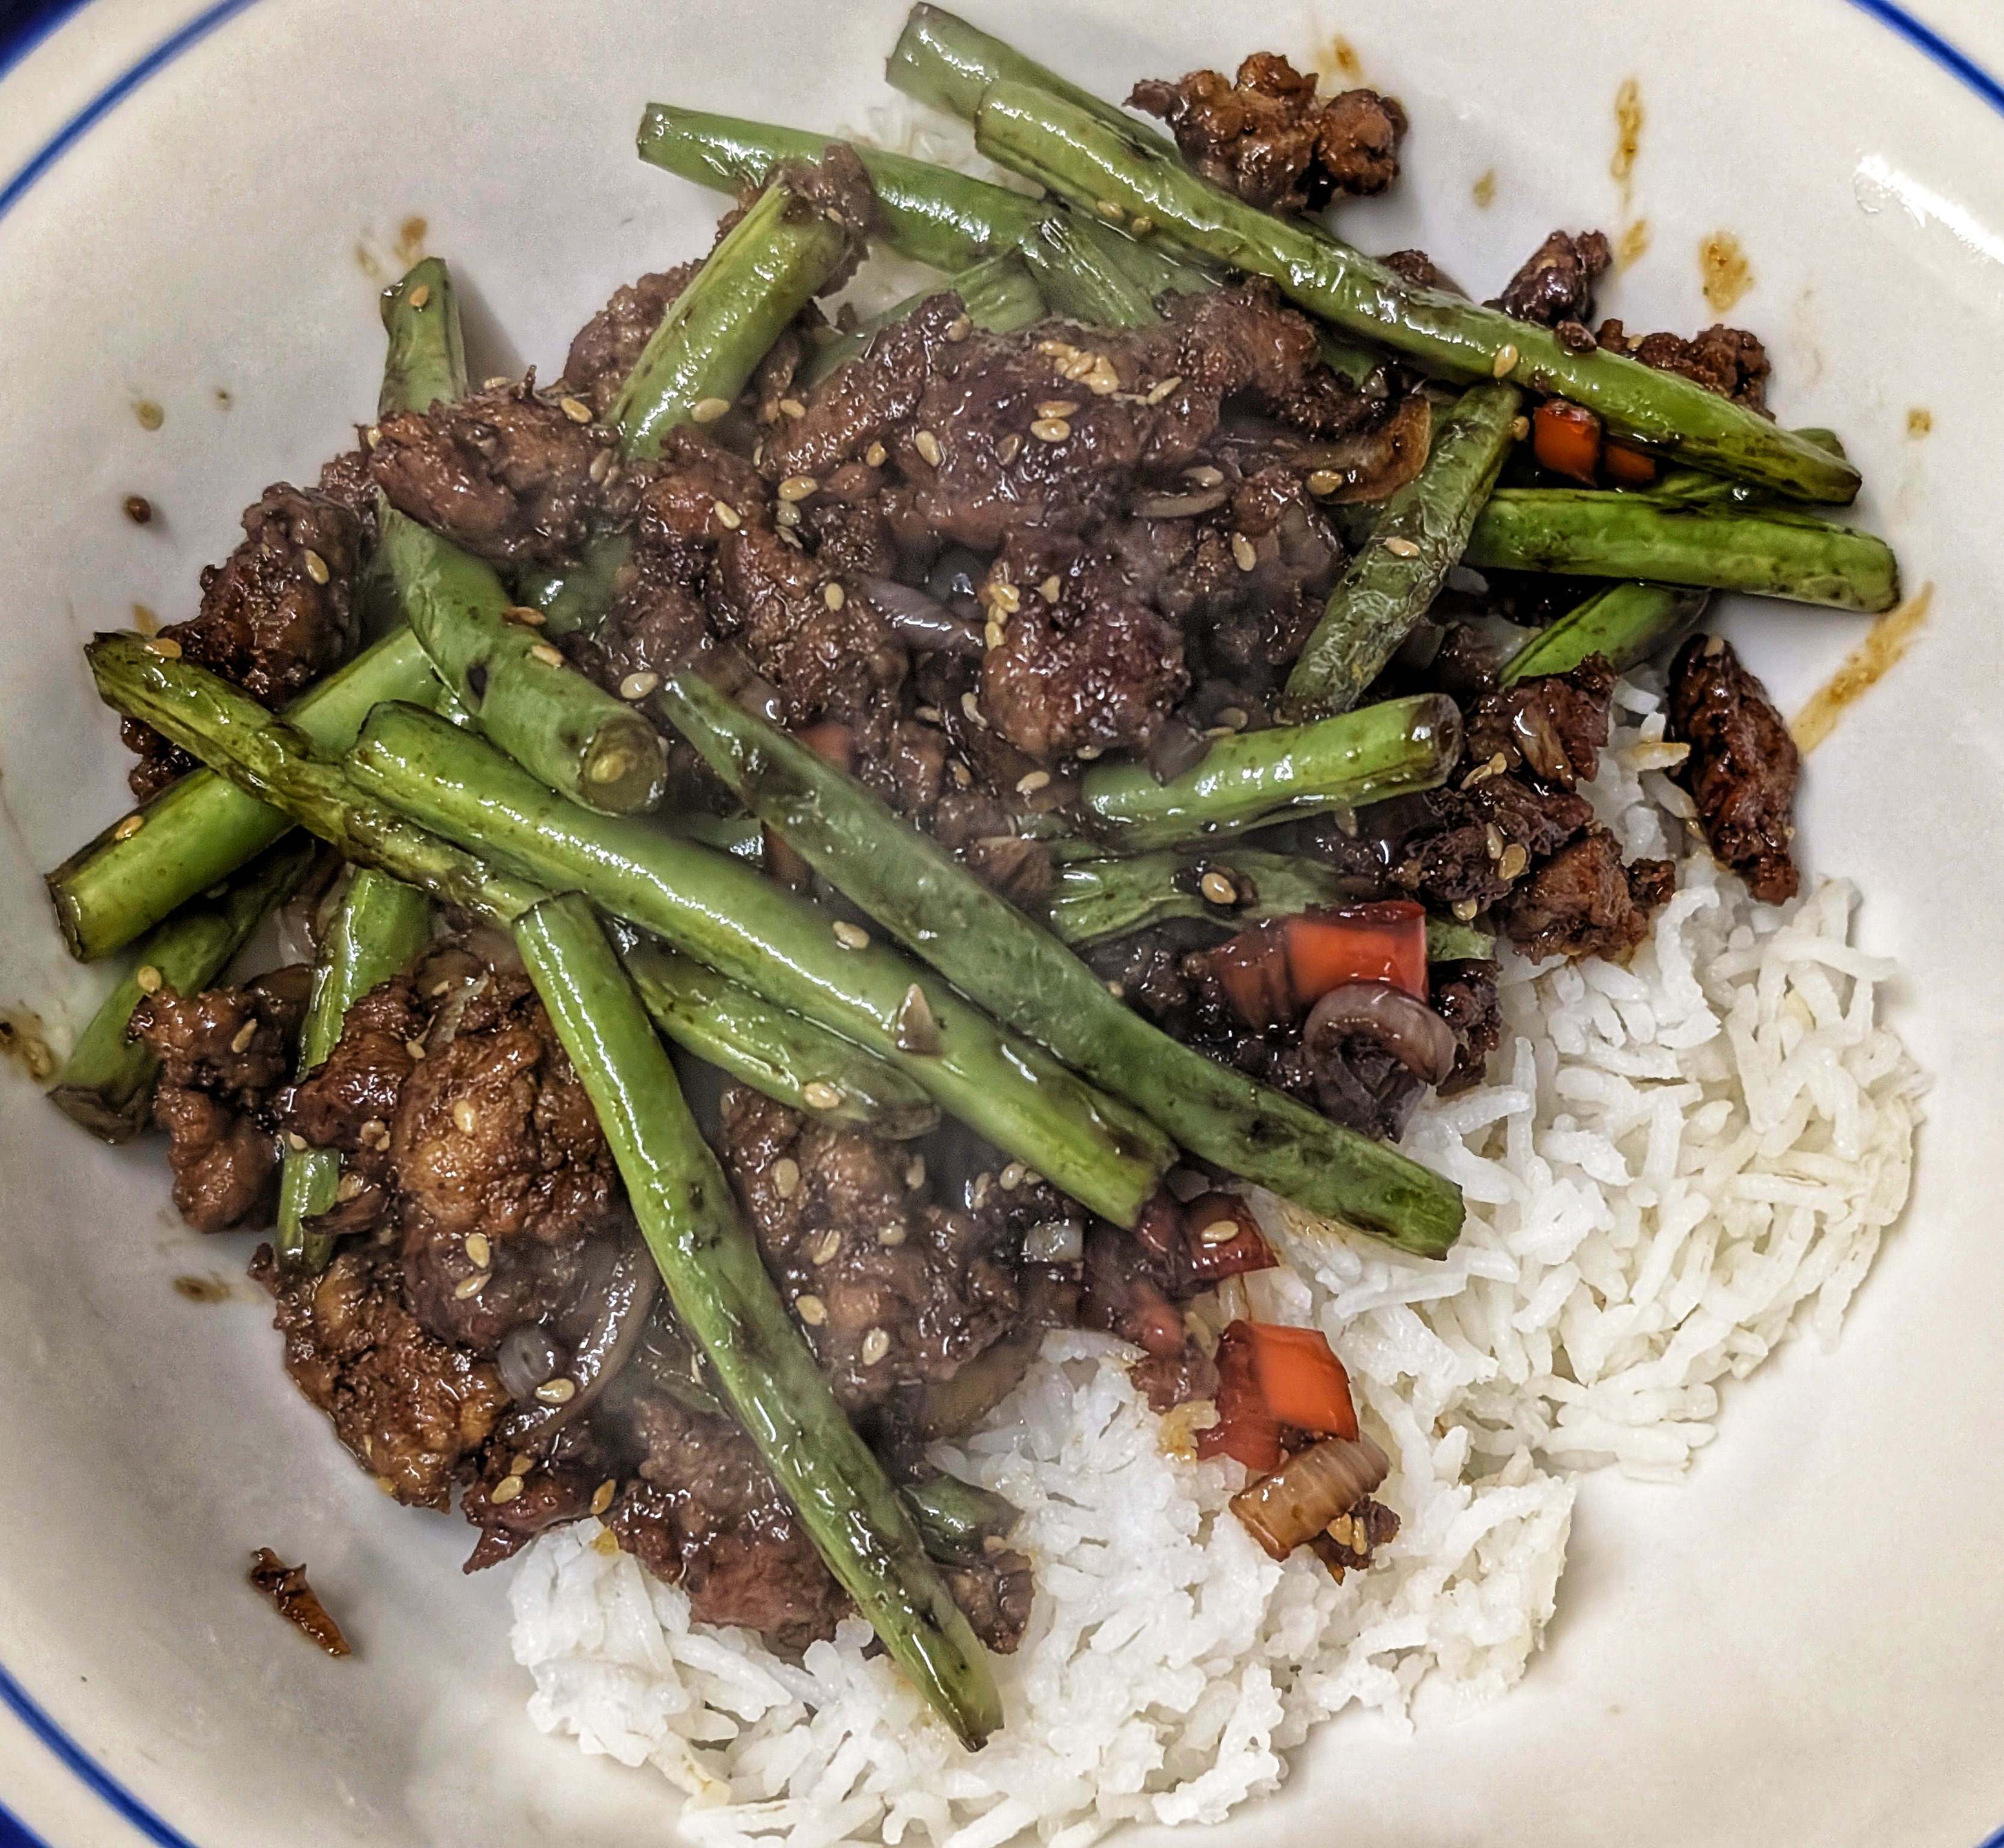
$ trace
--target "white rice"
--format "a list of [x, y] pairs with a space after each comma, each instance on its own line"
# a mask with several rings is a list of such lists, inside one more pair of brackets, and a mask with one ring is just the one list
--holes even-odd
[[1505, 965], [1498, 1082], [1423, 1110], [1404, 1145], [1463, 1186], [1470, 1216], [1445, 1263], [1420, 1263], [1256, 1195], [1284, 1265], [1243, 1284], [1260, 1318], [1323, 1327], [1351, 1370], [1365, 1422], [1395, 1460], [1383, 1496], [1404, 1524], [1374, 1569], [1338, 1584], [1311, 1558], [1270, 1563], [1227, 1511], [1241, 1466], [1185, 1461], [1125, 1377], [1134, 1352], [1102, 1335], [1054, 1334], [1021, 1389], [941, 1464], [1002, 1492], [1025, 1512], [1013, 1539], [1036, 1567], [1036, 1606], [1021, 1650], [997, 1664], [1009, 1724], [981, 1754], [963, 1752], [853, 1622], [794, 1663], [745, 1634], [691, 1625], [687, 1597], [600, 1544], [591, 1522], [545, 1538], [517, 1569], [513, 1651], [534, 1675], [533, 1722], [632, 1766], [651, 1761], [690, 1797], [678, 1827], [694, 1843], [808, 1848], [919, 1839], [954, 1848], [993, 1848], [1028, 1832], [1057, 1848], [1082, 1848], [1120, 1821], [1212, 1822], [1278, 1783], [1312, 1724], [1351, 1706], [1414, 1723], [1456, 1716], [1497, 1698], [1519, 1679], [1553, 1611], [1578, 1470], [1614, 1463], [1633, 1476], [1675, 1478], [1714, 1434], [1722, 1377], [1743, 1378], [1799, 1328], [1829, 1341], [1907, 1194], [1918, 1075], [1874, 1004], [1892, 966], [1848, 945], [1854, 892], [1835, 882], [1782, 909], [1756, 905], [1687, 833], [1688, 799], [1665, 778], [1658, 698], [1627, 683], [1617, 691], [1615, 738], [1590, 797], [1629, 853], [1683, 857], [1678, 890], [1629, 966]]

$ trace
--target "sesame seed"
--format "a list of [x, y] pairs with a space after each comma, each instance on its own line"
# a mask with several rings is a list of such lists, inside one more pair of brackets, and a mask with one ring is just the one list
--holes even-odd
[[1214, 1247], [1230, 1243], [1238, 1236], [1240, 1229], [1235, 1217], [1228, 1216], [1214, 1221], [1200, 1229], [1197, 1235], [1200, 1243], [1206, 1246]]
[[1042, 418], [1056, 419], [1070, 417], [1077, 412], [1078, 406], [1074, 401], [1059, 399], [1042, 402], [1038, 407], [1039, 416]]
[[482, 390], [492, 391], [510, 385], [513, 381], [510, 375], [500, 374], [487, 377], [482, 382]]
[[531, 645], [527, 652], [531, 657], [549, 666], [560, 668], [564, 665], [564, 658], [561, 652], [552, 645], [542, 642]]
[[359, 1138], [365, 1146], [379, 1148], [387, 1146], [390, 1138], [388, 1126], [384, 1119], [370, 1119], [363, 1124], [359, 1133]]
[[1210, 465], [1199, 465], [1183, 471], [1186, 478], [1198, 487], [1204, 489], [1214, 488], [1222, 484], [1224, 479], [1222, 471]]
[[158, 968], [151, 965], [143, 965], [136, 971], [135, 981], [143, 994], [151, 995], [158, 993], [163, 984], [163, 974]]
[[972, 331], [972, 323], [970, 317], [963, 313], [950, 322], [944, 331], [944, 338], [951, 342], [958, 343], [966, 339]]
[[1095, 355], [1092, 366], [1084, 374], [1083, 380], [1095, 396], [1111, 396], [1119, 390], [1119, 374], [1105, 355]]
[[384, 1495], [394, 1497], [396, 1492], [396, 1485], [393, 1479], [388, 1476], [378, 1475], [373, 1478], [374, 1485]]
[[805, 417], [807, 408], [802, 401], [790, 397], [780, 401], [780, 409], [789, 419], [797, 420]]
[[123, 503], [123, 510], [127, 517], [136, 524], [145, 525], [151, 521], [153, 512], [152, 503], [145, 496], [135, 494], [126, 497]]
[[1144, 401], [1146, 405], [1153, 405], [1160, 402], [1182, 386], [1184, 381], [1179, 374], [1159, 382], [1146, 394]]
[[1061, 376], [1071, 381], [1081, 381], [1089, 376], [1102, 360], [1102, 356], [1091, 352], [1074, 352], [1060, 363], [1056, 369]]
[[559, 400], [559, 409], [568, 419], [577, 424], [588, 424], [593, 420], [593, 413], [590, 406], [577, 398], [567, 396]]
[[861, 1345], [861, 1359], [866, 1366], [874, 1366], [881, 1361], [888, 1353], [891, 1344], [888, 1333], [881, 1327], [873, 1327], [866, 1333]]
[[817, 1266], [825, 1265], [839, 1254], [843, 1244], [843, 1235], [839, 1229], [831, 1229], [820, 1234], [809, 1249], [809, 1261]]
[[1500, 857], [1498, 871], [1505, 880], [1514, 880], [1522, 874], [1528, 864], [1528, 850], [1520, 843], [1512, 843], [1507, 847]]
[[782, 1157], [773, 1166], [772, 1176], [775, 1189], [782, 1199], [790, 1198], [797, 1190], [801, 1176], [797, 1162], [788, 1157]]
[[1235, 532], [1231, 535], [1231, 549], [1238, 567], [1242, 572], [1250, 572], [1255, 569], [1258, 561], [1256, 549], [1251, 540], [1242, 532]]
[[949, 759], [948, 770], [957, 786], [963, 789], [971, 787], [972, 778], [971, 770], [965, 763], [958, 759]]
[[1038, 587], [1039, 593], [1047, 603], [1054, 604], [1059, 601], [1063, 588], [1060, 577], [1055, 573], [1046, 577]]
[[1219, 723], [1235, 731], [1242, 730], [1249, 722], [1249, 714], [1243, 709], [1235, 707], [1228, 707], [1221, 710], [1218, 714]]
[[451, 1116], [455, 1126], [462, 1134], [471, 1134], [474, 1133], [478, 1124], [478, 1112], [470, 1099], [463, 1098], [455, 1100], [451, 1108]]
[[986, 588], [988, 598], [997, 608], [1005, 614], [1013, 615], [1021, 610], [1021, 593], [1016, 586], [1005, 580], [991, 580]]
[[559, 1405], [566, 1403], [575, 1395], [577, 1390], [576, 1383], [570, 1378], [560, 1376], [545, 1382], [535, 1388], [534, 1395], [538, 1401], [545, 1404]]
[[[797, 505], [789, 501], [781, 500], [773, 508], [774, 518], [783, 528], [798, 528], [801, 518], [801, 510]], [[783, 537], [794, 537], [790, 534]]]
[[421, 1039], [412, 1037], [405, 1041], [405, 1048], [408, 1054], [414, 1061], [422, 1061], [427, 1054], [424, 1043]]
[[1485, 837], [1487, 855], [1492, 860], [1500, 860], [1504, 850], [1504, 838], [1500, 830], [1493, 822], [1486, 825]]
[[587, 773], [590, 780], [597, 784], [608, 784], [619, 781], [630, 773], [633, 767], [632, 758], [624, 750], [614, 749], [594, 757], [589, 765]]
[[838, 1107], [843, 1101], [843, 1093], [835, 1086], [823, 1081], [811, 1081], [802, 1087], [801, 1096], [804, 1103], [814, 1110], [830, 1110]]
[[1513, 344], [1506, 343], [1497, 351], [1491, 370], [1494, 377], [1500, 379], [1508, 377], [1518, 364], [1519, 357], [1519, 349]]
[[1408, 559], [1419, 556], [1421, 547], [1411, 540], [1394, 535], [1387, 537], [1383, 542], [1385, 549], [1396, 557]]
[[489, 1271], [482, 1271], [468, 1276], [455, 1286], [452, 1293], [455, 1300], [464, 1301], [476, 1296], [484, 1290], [492, 1275]]
[[359, 1197], [365, 1189], [366, 1183], [362, 1176], [353, 1172], [342, 1174], [337, 1185], [335, 1198], [338, 1203], [347, 1203]]
[[615, 452], [610, 449], [603, 449], [594, 454], [588, 472], [590, 479], [596, 485], [604, 485], [611, 475], [615, 461]]
[[1101, 216], [1116, 224], [1120, 223], [1126, 216], [1123, 208], [1115, 201], [1102, 199], [1095, 202], [1095, 209]]
[[828, 1312], [825, 1303], [818, 1296], [808, 1293], [797, 1299], [794, 1306], [800, 1320], [810, 1327], [819, 1327], [826, 1322]]
[[528, 605], [510, 605], [503, 611], [503, 619], [518, 626], [538, 629], [545, 624], [547, 619], [545, 613]]
[[464, 1242], [464, 1248], [468, 1261], [478, 1269], [485, 1270], [492, 1265], [492, 1249], [490, 1242], [485, 1235], [477, 1233], [468, 1234]]
[[316, 550], [309, 548], [303, 552], [303, 564], [308, 577], [317, 584], [324, 585], [329, 582], [331, 573], [326, 561]]
[[517, 1498], [523, 1492], [524, 1485], [520, 1475], [510, 1475], [502, 1478], [490, 1492], [489, 1501], [496, 1504], [503, 1504]]
[[1021, 449], [1021, 438], [1017, 433], [1011, 432], [1004, 436], [998, 443], [997, 451], [998, 460], [1005, 466], [1013, 462]]
[[230, 1049], [233, 1053], [241, 1054], [247, 1050], [255, 1038], [258, 1025], [254, 1019], [246, 1022], [230, 1041]]
[[1052, 778], [1047, 771], [1039, 770], [1027, 773], [1019, 779], [1015, 787], [1018, 793], [1025, 796], [1034, 794], [1049, 786]]
[[1201, 736], [1206, 739], [1213, 741], [1235, 735], [1234, 728], [1221, 724], [1203, 729]]
[[992, 618], [986, 623], [984, 629], [984, 640], [986, 647], [991, 650], [1000, 649], [1005, 646], [1007, 640], [1007, 630], [1000, 622]]
[[806, 499], [818, 492], [820, 485], [816, 479], [808, 475], [794, 475], [783, 479], [778, 486], [777, 493], [782, 501], [796, 502]]
[[[906, 1166], [904, 1176], [906, 1186], [909, 1190], [916, 1190], [924, 1184], [927, 1174], [926, 1161], [923, 1153], [914, 1155]], [[903, 1236], [900, 1227], [899, 1236]]]
[[372, 425], [365, 430], [365, 440], [369, 448], [373, 450], [380, 447], [382, 439], [380, 427]]
[[1722, 635], [1714, 634], [1707, 637], [1702, 653], [1704, 658], [1715, 658], [1723, 654], [1725, 645], [1725, 639]]
[[1480, 907], [1478, 901], [1473, 898], [1467, 898], [1455, 902], [1452, 907], [1453, 915], [1459, 921], [1466, 922], [1472, 920], [1478, 913]]
[[836, 940], [842, 947], [851, 950], [859, 950], [867, 947], [871, 941], [868, 933], [860, 927], [846, 920], [837, 920], [832, 927]]
[[175, 659], [181, 657], [184, 650], [179, 641], [170, 636], [162, 635], [149, 639], [144, 644], [147, 650], [162, 658]]
[[941, 448], [937, 437], [930, 430], [921, 430], [913, 437], [914, 446], [923, 459], [930, 466], [938, 467], [941, 457]]
[[1200, 890], [1203, 897], [1211, 903], [1221, 906], [1235, 905], [1238, 899], [1235, 882], [1228, 875], [1212, 870], [1203, 874], [1200, 882]]
[[122, 819], [112, 831], [114, 839], [118, 840], [128, 840], [138, 833], [145, 825], [145, 819], [143, 814], [135, 813]]
[[1118, 980], [1109, 980], [1105, 984], [1109, 993], [1117, 1000], [1124, 999], [1125, 991], [1124, 984]]
[[643, 699], [657, 689], [660, 683], [660, 676], [654, 672], [645, 670], [635, 672], [625, 675], [618, 685], [621, 698], [631, 702]]
[[589, 1508], [589, 1512], [594, 1516], [602, 1515], [610, 1506], [616, 1492], [616, 1483], [609, 1478], [601, 1484], [594, 1492]]
[[1074, 755], [1080, 760], [1088, 762], [1097, 760], [1103, 753], [1103, 747], [1097, 745], [1081, 746]]
[[887, 458], [887, 452], [881, 441], [873, 441], [866, 451], [864, 458], [867, 466], [873, 468], [881, 467]]
[[831, 580], [824, 587], [822, 594], [825, 605], [831, 611], [839, 611], [843, 608], [846, 602], [846, 593], [841, 584]]
[[[894, 1248], [902, 1246], [908, 1236], [906, 1229], [902, 1224], [886, 1224], [876, 1234], [878, 1244], [883, 1248]], [[918, 1181], [909, 1183], [914, 1187], [923, 1183], [923, 1172]], [[909, 1183], [909, 1174], [908, 1170], [907, 1179]]]
[[286, 1146], [295, 1152], [303, 1152], [308, 1146], [304, 1137], [294, 1131], [287, 1131], [282, 1138]]
[[698, 400], [691, 408], [690, 414], [692, 421], [699, 424], [705, 424], [714, 422], [721, 418], [730, 410], [730, 400], [720, 397], [711, 396]]
[[977, 699], [974, 692], [970, 689], [963, 691], [961, 696], [961, 704], [963, 713], [970, 721], [986, 729], [986, 722], [979, 711]]
[[1065, 441], [1071, 433], [1070, 425], [1061, 418], [1050, 419], [1039, 418], [1031, 423], [1030, 433], [1039, 440], [1047, 444], [1055, 444]]
[[1338, 491], [1345, 485], [1345, 476], [1340, 472], [1326, 468], [1319, 468], [1311, 472], [1307, 477], [1307, 486], [1312, 494], [1325, 497]]
[[942, 715], [938, 707], [922, 705], [915, 707], [915, 716], [920, 722], [937, 726], [942, 723]]
[[999, 1184], [1004, 1191], [1013, 1191], [1022, 1183], [1026, 1171], [1024, 1163], [1012, 1161], [1005, 1166], [998, 1177]]
[[409, 306], [414, 310], [421, 310], [428, 304], [430, 293], [428, 284], [420, 283], [409, 292], [407, 300]]
[[1068, 343], [1058, 339], [1048, 339], [1038, 342], [1035, 350], [1039, 355], [1056, 358], [1061, 358], [1075, 354], [1077, 349]]
[[1510, 426], [1512, 437], [1515, 440], [1522, 441], [1529, 436], [1531, 426], [1529, 418], [1520, 415], [1513, 419]]
[[534, 1459], [527, 1453], [517, 1452], [511, 1457], [508, 1468], [508, 1473], [526, 1478], [534, 1467]]

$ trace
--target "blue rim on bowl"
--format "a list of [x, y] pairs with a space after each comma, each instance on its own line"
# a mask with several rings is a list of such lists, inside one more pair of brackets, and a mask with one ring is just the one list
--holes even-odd
[[[0, 182], [1, 219], [63, 155], [125, 98], [224, 23], [256, 4], [256, 0], [216, 0], [134, 62], [68, 119], [18, 170]], [[0, 1664], [0, 1704], [3, 1704], [77, 1777], [146, 1839], [163, 1848], [195, 1848], [195, 1844], [155, 1813], [111, 1776], [66, 1733], [4, 1664]], [[1904, 40], [2004, 115], [2004, 82], [1904, 8], [1887, 0], [1848, 0], [1850, 3]], [[0, 82], [46, 39], [91, 3], [93, 0], [26, 0], [0, 20]], [[0, 1848], [53, 1848], [26, 1827], [0, 1800]], [[1999, 1828], [1978, 1848], [2004, 1848], [2004, 1827]]]

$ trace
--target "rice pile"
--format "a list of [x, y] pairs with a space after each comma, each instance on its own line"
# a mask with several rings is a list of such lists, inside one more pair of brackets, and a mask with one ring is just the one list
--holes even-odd
[[[1422, 1111], [1404, 1145], [1465, 1188], [1470, 1217], [1447, 1262], [1421, 1264], [1256, 1195], [1284, 1266], [1242, 1283], [1256, 1317], [1323, 1328], [1351, 1370], [1364, 1422], [1394, 1459], [1382, 1497], [1404, 1521], [1375, 1568], [1339, 1586], [1312, 1558], [1269, 1562], [1227, 1511], [1241, 1466], [1187, 1461], [1188, 1425], [1153, 1417], [1125, 1377], [1133, 1352], [1102, 1335], [1055, 1333], [1020, 1390], [941, 1464], [1001, 1492], [1025, 1512], [1013, 1541], [1036, 1566], [1036, 1609], [1021, 1653], [997, 1663], [1009, 1725], [982, 1753], [963, 1752], [853, 1622], [794, 1663], [744, 1634], [691, 1625], [685, 1596], [599, 1545], [591, 1522], [544, 1538], [520, 1566], [513, 1587], [515, 1655], [534, 1675], [532, 1720], [634, 1766], [651, 1761], [690, 1797], [678, 1827], [695, 1843], [812, 1848], [901, 1840], [993, 1848], [1030, 1830], [1056, 1848], [1081, 1848], [1120, 1821], [1214, 1822], [1285, 1776], [1285, 1755], [1317, 1721], [1354, 1705], [1410, 1723], [1457, 1717], [1515, 1683], [1553, 1611], [1578, 1469], [1613, 1464], [1638, 1477], [1675, 1478], [1714, 1433], [1722, 1377], [1743, 1377], [1799, 1328], [1829, 1340], [1907, 1194], [1918, 1073], [1874, 1005], [1892, 966], [1848, 945], [1853, 890], [1833, 882], [1784, 909], [1756, 906], [1687, 830], [1689, 799], [1666, 779], [1659, 697], [1624, 682], [1593, 803], [1631, 854], [1683, 857], [1679, 889], [1629, 966], [1505, 965], [1498, 1082]], [[1203, 1305], [1214, 1326], [1238, 1304]]]

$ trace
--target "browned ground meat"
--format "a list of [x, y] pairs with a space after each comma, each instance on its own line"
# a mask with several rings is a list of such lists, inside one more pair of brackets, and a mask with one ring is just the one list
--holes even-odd
[[1019, 1646], [1030, 1618], [1034, 1587], [1030, 1563], [1024, 1556], [1000, 1546], [995, 1552], [975, 1564], [941, 1567], [948, 1590], [983, 1643], [994, 1653], [1012, 1654]]
[[[478, 1572], [516, 1555], [541, 1531], [585, 1517], [598, 1501], [602, 1513], [618, 1488], [622, 1462], [591, 1422], [580, 1420], [562, 1427], [552, 1439], [524, 1455], [504, 1440], [489, 1445], [478, 1479], [465, 1487], [461, 1512], [481, 1534], [462, 1570]], [[499, 1501], [494, 1498], [504, 1483], [510, 1485]]]
[[1498, 915], [1514, 943], [1535, 960], [1554, 956], [1624, 958], [1647, 934], [1649, 916], [1674, 890], [1674, 863], [1645, 858], [1624, 867], [1619, 845], [1610, 832], [1596, 825], [1514, 888]]
[[1711, 391], [1768, 416], [1764, 393], [1771, 369], [1762, 342], [1750, 332], [1717, 324], [1690, 340], [1664, 331], [1631, 338], [1620, 321], [1604, 321], [1596, 336], [1601, 348], [1631, 356], [1645, 364], [1689, 377]]
[[619, 1542], [657, 1577], [686, 1590], [697, 1621], [760, 1630], [781, 1647], [797, 1648], [832, 1634], [836, 1622], [851, 1608], [744, 1433], [733, 1424], [694, 1414], [664, 1396], [651, 1396], [636, 1404], [632, 1418], [645, 1454], [636, 1479], [629, 1481], [604, 1518]]
[[1484, 1082], [1490, 1057], [1501, 1041], [1502, 1026], [1498, 988], [1498, 964], [1487, 960], [1435, 963], [1430, 969], [1431, 1003], [1456, 1031], [1457, 1056], [1452, 1071], [1436, 1089], [1441, 1096], [1451, 1096]]
[[1680, 649], [1673, 667], [1669, 687], [1668, 735], [1691, 746], [1680, 777], [1691, 792], [1714, 855], [1743, 875], [1757, 899], [1778, 903], [1796, 894], [1799, 878], [1792, 855], [1793, 801], [1801, 763], [1786, 723], [1767, 698], [1764, 688], [1722, 636], [1695, 636]]
[[377, 1247], [352, 1247], [341, 1253], [321, 1277], [289, 1282], [281, 1278], [270, 1247], [259, 1247], [250, 1272], [276, 1299], [275, 1325], [284, 1333], [286, 1368], [308, 1400], [328, 1415], [342, 1443], [401, 1503], [443, 1510], [448, 1506], [454, 1485], [469, 1475], [474, 1458], [507, 1405], [506, 1396], [494, 1369], [427, 1334], [402, 1305], [395, 1257]]
[[273, 972], [246, 987], [213, 988], [185, 998], [166, 988], [142, 1001], [131, 1015], [131, 1032], [152, 1047], [163, 1061], [153, 1101], [156, 1121], [168, 1132], [175, 1205], [188, 1224], [205, 1233], [267, 1225], [275, 1209], [279, 1161], [272, 1099], [291, 1075], [293, 1050], [307, 999], [310, 971], [296, 965]]
[[1441, 270], [1427, 251], [1414, 247], [1388, 253], [1377, 259], [1381, 264], [1415, 286], [1435, 289], [1450, 294], [1466, 295], [1466, 292]]
[[843, 1406], [854, 1415], [871, 1412], [905, 1389], [946, 1385], [966, 1363], [1018, 1331], [1022, 1301], [993, 1220], [931, 1205], [905, 1151], [867, 1136], [815, 1124], [757, 1092], [734, 1085], [723, 1097], [726, 1169], [757, 1229], [766, 1259]]
[[1255, 205], [1281, 209], [1319, 209], [1337, 195], [1365, 195], [1382, 192], [1398, 174], [1398, 146], [1408, 124], [1398, 102], [1362, 88], [1319, 100], [1315, 78], [1297, 72], [1284, 57], [1261, 51], [1245, 58], [1231, 83], [1218, 72], [1200, 69], [1174, 82], [1151, 79], [1135, 85], [1127, 106], [1164, 118], [1186, 158], [1201, 174]]
[[[360, 635], [357, 584], [365, 538], [362, 521], [344, 506], [318, 493], [280, 483], [271, 486], [242, 518], [246, 537], [222, 566], [205, 567], [201, 574], [201, 608], [197, 617], [162, 630], [161, 640], [179, 647], [184, 657], [219, 675], [270, 708], [283, 706], [353, 654]], [[121, 726], [121, 739], [142, 757], [128, 777], [135, 797], [145, 801], [192, 766], [192, 760], [142, 723], [128, 719]]]
[[589, 403], [599, 417], [604, 417], [666, 310], [688, 285], [702, 265], [692, 261], [664, 272], [650, 272], [620, 288], [572, 340], [564, 368], [564, 382], [571, 391]]
[[1574, 328], [1589, 347], [1594, 342], [1586, 327], [1592, 313], [1595, 286], [1612, 262], [1612, 252], [1606, 235], [1596, 230], [1575, 236], [1555, 230], [1514, 275], [1498, 300], [1490, 304], [1519, 319], [1556, 328]]
[[594, 425], [574, 421], [554, 398], [534, 391], [533, 373], [520, 382], [437, 403], [425, 412], [398, 412], [381, 419], [370, 463], [373, 479], [396, 509], [481, 556], [505, 563], [554, 564], [575, 553], [585, 538], [585, 514], [593, 495], [594, 464], [603, 475], [615, 451], [611, 433]]
[[1590, 781], [1598, 771], [1598, 754], [1608, 737], [1610, 703], [1616, 675], [1604, 657], [1596, 654], [1566, 675], [1534, 678], [1477, 700], [1466, 716], [1464, 758], [1470, 766], [1492, 762], [1500, 754], [1508, 770], [1526, 770], [1532, 780], [1549, 788], [1571, 791], [1578, 781]]

